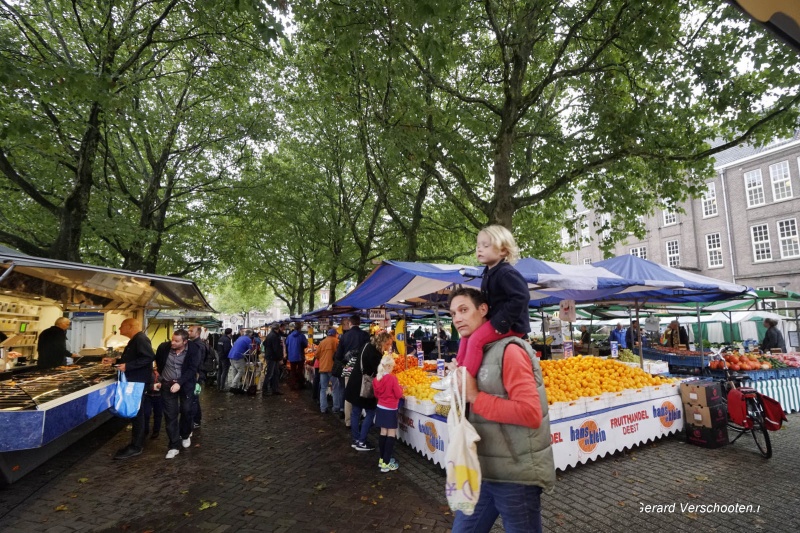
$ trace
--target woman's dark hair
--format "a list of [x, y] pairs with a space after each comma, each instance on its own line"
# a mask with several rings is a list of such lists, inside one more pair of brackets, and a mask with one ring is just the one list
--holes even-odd
[[461, 286], [451, 291], [448, 300], [448, 309], [452, 303], [453, 299], [459, 296], [466, 296], [473, 302], [476, 308], [483, 304], [488, 304], [487, 300], [480, 291], [471, 287], [465, 287]]

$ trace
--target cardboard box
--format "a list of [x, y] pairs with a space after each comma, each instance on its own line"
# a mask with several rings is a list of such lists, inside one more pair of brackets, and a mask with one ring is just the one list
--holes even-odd
[[684, 411], [687, 425], [701, 426], [707, 428], [718, 428], [727, 425], [727, 412], [725, 404], [719, 404], [708, 407], [689, 404], [684, 404]]
[[721, 385], [719, 382], [706, 380], [698, 380], [696, 381], [685, 382], [681, 384], [681, 396], [684, 404], [708, 407], [722, 403], [723, 399]]
[[726, 425], [716, 428], [708, 428], [701, 426], [687, 425], [685, 427], [687, 443], [706, 448], [713, 449], [722, 447], [729, 443], [727, 429]]

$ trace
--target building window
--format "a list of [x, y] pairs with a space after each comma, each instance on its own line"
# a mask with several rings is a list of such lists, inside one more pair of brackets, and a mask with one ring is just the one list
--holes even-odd
[[561, 230], [561, 242], [562, 246], [567, 247], [569, 247], [570, 243], [570, 236], [569, 231], [565, 228]]
[[582, 247], [590, 246], [591, 241], [590, 233], [590, 229], [584, 220], [581, 225], [581, 230], [580, 243]]
[[713, 183], [707, 183], [707, 188], [702, 197], [703, 218], [707, 218], [718, 214], [716, 197], [715, 184]]
[[602, 230], [601, 236], [605, 240], [610, 237], [611, 229], [610, 231], [611, 225], [611, 215], [608, 213], [603, 213], [600, 217], [600, 221], [601, 227], [606, 226]]
[[663, 213], [663, 222], [664, 226], [676, 225], [677, 221], [677, 212], [664, 210]]
[[773, 200], [777, 201], [790, 198], [793, 196], [792, 192], [791, 179], [789, 170], [788, 161], [783, 161], [769, 167], [772, 184], [773, 196]]
[[723, 259], [720, 232], [706, 235], [707, 254], [708, 266], [710, 268], [723, 267]]
[[669, 267], [676, 268], [680, 266], [680, 261], [679, 242], [676, 240], [671, 240], [666, 242], [667, 263]]
[[800, 241], [798, 238], [796, 219], [792, 218], [793, 219], [779, 220], [777, 224], [781, 255], [782, 258], [790, 258], [800, 256]]
[[[773, 299], [765, 299], [760, 301], [760, 305], [758, 307], [763, 310], [774, 311], [777, 307], [777, 300]], [[764, 291], [775, 292], [775, 286], [768, 286], [766, 287], [757, 287], [756, 290], [760, 291]]]
[[632, 255], [638, 257], [642, 259], [647, 259], [647, 250], [646, 246], [643, 246], [639, 247], [635, 247], [630, 249], [630, 255]]
[[591, 265], [592, 263], [592, 259], [590, 258], [584, 258], [583, 260], [583, 264], [586, 265]]
[[765, 204], [765, 197], [761, 172], [760, 168], [744, 174], [745, 187], [747, 196], [747, 207], [753, 207], [763, 205]]
[[772, 259], [770, 244], [769, 231], [767, 223], [751, 227], [751, 234], [754, 257], [754, 261], [758, 262], [763, 261], [767, 261]]

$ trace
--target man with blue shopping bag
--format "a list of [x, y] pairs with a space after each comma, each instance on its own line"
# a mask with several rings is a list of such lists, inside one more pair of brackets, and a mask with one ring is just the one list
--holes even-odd
[[[152, 383], [153, 375], [152, 368], [155, 357], [150, 340], [142, 330], [141, 323], [133, 318], [126, 318], [121, 324], [119, 330], [120, 334], [130, 339], [117, 366], [118, 370], [123, 373], [128, 383], [144, 383], [142, 390], [142, 397], [139, 402], [143, 399], [144, 393]], [[125, 459], [140, 455], [143, 450], [145, 433], [144, 410], [140, 408], [132, 421], [131, 441], [129, 445], [121, 449], [115, 454], [114, 459]]]

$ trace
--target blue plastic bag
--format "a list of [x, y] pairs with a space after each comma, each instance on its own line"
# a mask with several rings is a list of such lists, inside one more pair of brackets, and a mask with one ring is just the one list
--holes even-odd
[[115, 415], [122, 418], [133, 418], [138, 414], [144, 390], [145, 383], [141, 382], [127, 382], [124, 372], [119, 372], [118, 380], [114, 397], [114, 402], [110, 410]]

